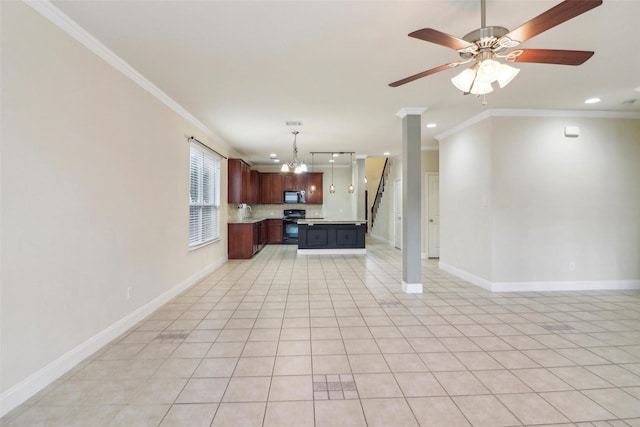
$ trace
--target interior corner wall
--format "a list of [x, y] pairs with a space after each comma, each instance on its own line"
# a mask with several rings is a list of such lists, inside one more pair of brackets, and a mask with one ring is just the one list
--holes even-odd
[[[78, 348], [91, 342], [159, 297], [189, 284], [226, 261], [226, 226], [219, 241], [190, 252], [188, 245], [189, 146], [184, 134], [207, 140], [197, 128], [22, 2], [2, 2], [1, 25], [1, 125], [1, 327], [0, 389], [4, 411], [70, 366], [63, 364], [79, 354]], [[221, 200], [226, 200], [226, 162], [222, 162]], [[133, 297], [127, 300], [127, 287], [133, 288]], [[220, 218], [228, 217], [225, 206]]]
[[441, 140], [439, 152], [440, 156], [439, 170], [440, 178], [440, 265], [451, 270], [462, 272], [485, 281], [491, 281], [492, 251], [492, 178], [491, 172], [492, 162], [492, 131], [491, 120], [483, 120]]
[[[494, 252], [492, 281], [496, 283], [551, 283], [548, 287], [562, 286], [561, 282], [577, 282], [577, 288], [595, 281], [598, 287], [616, 286], [616, 282], [638, 282], [640, 278], [640, 222], [640, 119], [558, 117], [493, 117], [492, 177], [493, 181]], [[567, 125], [580, 127], [580, 135], [576, 138], [565, 138], [564, 129]]]

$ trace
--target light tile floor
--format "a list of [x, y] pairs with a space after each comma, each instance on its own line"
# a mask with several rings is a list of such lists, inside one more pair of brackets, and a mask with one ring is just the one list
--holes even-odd
[[0, 423], [7, 426], [321, 426], [518, 426], [523, 425], [640, 426], [640, 295], [639, 291], [491, 293], [440, 271], [435, 260], [423, 260], [423, 294], [411, 295], [401, 292], [401, 252], [371, 241], [366, 256], [297, 256], [294, 246], [269, 246], [251, 260], [231, 261], [104, 348], [6, 416]]

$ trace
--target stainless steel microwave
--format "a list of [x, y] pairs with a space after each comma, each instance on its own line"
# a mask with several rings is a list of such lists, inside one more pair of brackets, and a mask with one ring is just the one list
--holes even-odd
[[284, 198], [283, 196], [284, 203], [295, 204], [302, 204], [306, 203], [305, 191], [298, 191], [286, 190], [288, 191], [284, 191]]

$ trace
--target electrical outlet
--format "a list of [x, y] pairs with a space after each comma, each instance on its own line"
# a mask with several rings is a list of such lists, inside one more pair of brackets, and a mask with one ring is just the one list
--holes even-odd
[[127, 288], [127, 300], [128, 300], [132, 299], [133, 295], [133, 289], [131, 286]]
[[575, 261], [574, 263], [573, 261], [569, 263], [569, 271], [574, 271], [576, 270], [576, 266]]

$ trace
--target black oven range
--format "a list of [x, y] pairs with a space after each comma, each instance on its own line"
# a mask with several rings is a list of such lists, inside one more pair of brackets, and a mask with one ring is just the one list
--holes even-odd
[[305, 219], [306, 215], [306, 210], [302, 209], [284, 209], [283, 212], [283, 244], [298, 244], [298, 219]]

